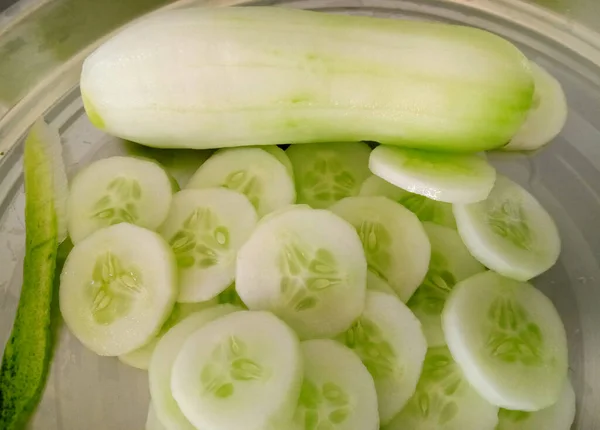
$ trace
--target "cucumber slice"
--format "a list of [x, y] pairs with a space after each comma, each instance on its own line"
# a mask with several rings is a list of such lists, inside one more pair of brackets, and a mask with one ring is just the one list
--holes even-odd
[[299, 428], [306, 429], [354, 430], [379, 430], [378, 400], [373, 379], [359, 358], [352, 351], [332, 340], [312, 340], [301, 343], [301, 348], [304, 365], [304, 379], [296, 413], [295, 420]]
[[359, 195], [364, 196], [380, 196], [387, 197], [399, 203], [417, 215], [421, 221], [429, 221], [434, 223], [452, 228], [456, 228], [456, 224], [452, 210], [452, 205], [448, 203], [436, 201], [420, 195], [409, 192], [393, 185], [375, 175], [372, 175], [363, 182]]
[[256, 147], [262, 149], [276, 158], [286, 169], [290, 177], [294, 180], [294, 170], [291, 161], [285, 151], [276, 145], [266, 145]]
[[469, 252], [456, 231], [449, 228], [426, 222], [423, 225], [430, 241], [432, 249], [430, 265], [426, 278], [408, 302], [409, 307], [421, 322], [423, 330], [428, 342], [429, 347], [444, 346], [445, 340], [441, 325], [441, 314], [448, 295], [456, 283], [485, 270], [484, 266], [479, 263]]
[[196, 427], [202, 429], [236, 430], [240, 429], [253, 430], [284, 428], [285, 423], [290, 423], [299, 397], [303, 368], [299, 342], [292, 330], [272, 314], [267, 312], [241, 311], [218, 319], [202, 327], [187, 339], [174, 364], [171, 381], [173, 395], [187, 419]]
[[537, 412], [532, 412], [514, 411], [503, 409], [499, 410], [499, 423], [495, 430], [569, 430], [574, 422], [576, 409], [576, 397], [571, 383], [567, 381], [557, 402], [553, 405]]
[[286, 152], [294, 168], [297, 197], [297, 202], [307, 204], [314, 208], [327, 208], [337, 201], [346, 197], [358, 195], [362, 182], [370, 175], [368, 167], [368, 161], [371, 150], [366, 143], [352, 142], [354, 143], [328, 143], [293, 145], [288, 148]]
[[369, 161], [369, 168], [374, 174], [396, 186], [413, 193], [421, 195], [434, 200], [451, 203], [470, 203], [484, 200], [489, 194], [494, 184], [496, 173], [495, 169], [483, 158], [475, 154], [454, 154], [429, 152], [420, 150], [380, 145], [372, 151]]
[[159, 340], [149, 366], [149, 382], [150, 392], [156, 415], [168, 430], [195, 430], [194, 426], [185, 418], [173, 396], [171, 389], [171, 380], [173, 365], [186, 340], [196, 331], [210, 322], [231, 313], [241, 310], [240, 308], [230, 305], [220, 305], [190, 315], [174, 326]]
[[519, 280], [526, 281], [544, 272], [554, 265], [560, 255], [560, 238], [556, 227], [551, 217], [535, 198], [522, 187], [503, 176], [498, 176], [495, 186], [487, 200], [475, 204], [454, 206], [454, 211], [460, 236], [472, 255], [489, 268], [505, 276]]
[[379, 403], [379, 414], [382, 425], [388, 423], [404, 406], [415, 391], [427, 349], [427, 344], [418, 320], [406, 306], [394, 296], [384, 293], [368, 291], [365, 309], [362, 315], [344, 335], [338, 338], [358, 354], [374, 379]]
[[300, 208], [289, 209], [261, 223], [238, 253], [236, 277], [236, 289], [243, 302], [252, 310], [267, 310], [273, 312], [287, 323], [304, 339], [332, 337], [346, 330], [363, 311], [366, 286], [366, 261], [360, 240], [353, 228], [342, 219], [328, 211]]
[[217, 305], [218, 301], [214, 299], [210, 301], [198, 303], [176, 303], [170, 316], [161, 328], [159, 333], [148, 343], [142, 347], [124, 355], [119, 355], [119, 360], [123, 363], [142, 370], [147, 370], [153, 353], [159, 341], [169, 329], [191, 314]]
[[169, 214], [159, 231], [168, 241], [175, 254], [179, 270], [179, 302], [198, 302], [210, 300], [226, 289], [233, 282], [235, 275], [235, 258], [238, 250], [248, 238], [256, 226], [257, 218], [256, 212], [246, 197], [240, 193], [223, 188], [197, 190], [184, 190], [174, 195]]
[[509, 279], [490, 271], [475, 275], [457, 284], [447, 300], [442, 317], [443, 328], [450, 351], [472, 386], [492, 404], [511, 410], [536, 411], [550, 406], [558, 400], [567, 375], [568, 360], [566, 334], [562, 321], [551, 301], [530, 284]]
[[429, 263], [431, 250], [429, 241], [421, 223], [414, 214], [399, 204], [384, 197], [348, 197], [329, 208], [355, 227], [362, 241], [369, 269], [385, 280], [392, 288], [401, 300], [406, 302], [414, 292], [425, 277]]
[[150, 403], [148, 411], [147, 419], [145, 427], [145, 430], [166, 430], [166, 429], [159, 420], [157, 416], [153, 407], [152, 403]]
[[96, 161], [78, 173], [72, 181], [68, 202], [68, 228], [71, 239], [76, 244], [100, 228], [124, 222], [135, 224], [154, 231], [166, 218], [172, 198], [172, 186], [169, 176], [157, 163], [137, 158], [116, 156]]
[[367, 289], [371, 291], [377, 291], [389, 294], [395, 296], [396, 294], [387, 282], [376, 274], [369, 270], [368, 269], [367, 276]]
[[186, 188], [197, 189], [219, 187], [225, 187], [243, 193], [247, 197], [261, 217], [277, 209], [294, 203], [296, 197], [293, 180], [288, 173], [285, 166], [272, 155], [260, 148], [237, 148], [218, 151], [203, 164], [189, 181]]
[[174, 255], [168, 245], [158, 234], [131, 224], [121, 223], [95, 232], [75, 246], [68, 257], [61, 275], [60, 296], [60, 309], [65, 322], [73, 334], [89, 349], [100, 355], [116, 356], [128, 353], [148, 343], [158, 332], [172, 311], [177, 292], [176, 283], [176, 264]]
[[501, 149], [508, 150], [535, 150], [549, 142], [560, 133], [566, 122], [568, 108], [565, 95], [559, 82], [543, 68], [532, 61], [530, 65], [535, 85], [535, 89], [532, 107], [524, 123], [516, 134], [506, 146]]
[[406, 406], [383, 430], [435, 430], [439, 429], [448, 430], [493, 430], [498, 422], [498, 408], [490, 404], [479, 395], [469, 384], [445, 347], [430, 348], [426, 356], [421, 376], [415, 393]]

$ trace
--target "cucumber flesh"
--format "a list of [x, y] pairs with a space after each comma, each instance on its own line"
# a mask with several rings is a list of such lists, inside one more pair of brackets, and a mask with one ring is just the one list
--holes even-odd
[[299, 341], [291, 329], [271, 313], [263, 312], [241, 311], [220, 318], [204, 326], [192, 334], [185, 342], [175, 361], [172, 372], [171, 384], [173, 395], [185, 416], [197, 428], [206, 429], [235, 430], [239, 429], [256, 430], [281, 428], [292, 421], [301, 388], [303, 368]]
[[294, 167], [297, 198], [297, 202], [307, 204], [314, 208], [327, 208], [337, 201], [346, 197], [358, 195], [362, 182], [370, 175], [368, 167], [368, 161], [371, 150], [366, 143], [352, 142], [354, 143], [328, 143], [293, 145], [288, 148], [286, 152]]
[[131, 224], [121, 223], [95, 232], [75, 246], [68, 257], [61, 275], [60, 294], [60, 310], [68, 328], [86, 347], [100, 355], [117, 356], [128, 353], [145, 345], [156, 335], [172, 311], [177, 292], [175, 258], [168, 244], [158, 234]]
[[502, 408], [532, 412], [549, 407], [557, 401], [566, 380], [568, 363], [566, 334], [562, 321], [551, 301], [542, 293], [530, 284], [509, 279], [490, 271], [475, 275], [457, 284], [447, 300], [442, 317], [443, 329], [449, 349], [471, 385], [489, 402]]
[[299, 428], [306, 429], [357, 430], [379, 430], [378, 400], [373, 379], [357, 355], [347, 348], [332, 340], [308, 340], [301, 343], [301, 348], [304, 365], [304, 379], [295, 415], [295, 420]]
[[210, 322], [231, 313], [241, 310], [240, 308], [230, 305], [219, 305], [192, 314], [175, 325], [159, 340], [149, 365], [149, 386], [155, 413], [166, 428], [170, 430], [195, 430], [194, 426], [185, 418], [173, 396], [171, 389], [171, 380], [173, 365], [186, 340], [196, 331]]
[[406, 302], [414, 292], [425, 277], [429, 263], [431, 250], [429, 241], [421, 223], [415, 215], [400, 204], [383, 197], [371, 197], [360, 196], [345, 198], [330, 208], [332, 212], [342, 217], [356, 228], [362, 242], [369, 269], [387, 282], [402, 301]]
[[394, 296], [384, 293], [368, 291], [365, 309], [361, 316], [339, 340], [358, 354], [374, 379], [378, 398], [380, 419], [382, 424], [387, 424], [405, 405], [415, 391], [427, 349], [427, 344], [418, 320], [406, 306]]
[[485, 270], [484, 266], [479, 263], [470, 253], [455, 230], [431, 223], [425, 222], [423, 225], [430, 241], [432, 249], [430, 265], [426, 278], [408, 302], [409, 307], [421, 322], [423, 330], [428, 342], [429, 347], [444, 346], [445, 340], [441, 325], [441, 316], [447, 297], [456, 283]]
[[392, 421], [389, 425], [382, 427], [382, 430], [435, 430], [439, 429], [448, 430], [494, 430], [498, 420], [498, 408], [490, 404], [479, 395], [469, 384], [456, 364], [447, 348], [442, 347], [428, 349], [421, 376], [415, 393], [406, 406]]
[[396, 294], [394, 290], [390, 286], [387, 282], [376, 274], [369, 270], [367, 274], [367, 289], [370, 291], [377, 291], [389, 294], [395, 296]]
[[366, 262], [360, 239], [351, 225], [329, 211], [300, 208], [287, 210], [260, 223], [250, 238], [238, 252], [236, 279], [236, 289], [243, 302], [252, 310], [268, 310], [281, 318], [295, 330], [302, 339], [323, 338], [334, 336], [346, 330], [363, 311], [366, 286]]
[[296, 198], [293, 180], [286, 168], [278, 159], [261, 148], [235, 148], [231, 149], [218, 151], [203, 164], [189, 181], [186, 188], [193, 189], [224, 187], [244, 194], [255, 208], [260, 217], [280, 208], [294, 203]]
[[256, 147], [265, 151], [276, 158], [286, 169], [290, 177], [294, 180], [294, 169], [292, 164], [285, 150], [281, 149], [279, 146], [273, 145], [269, 145], [265, 146], [260, 146]]
[[489, 194], [494, 184], [496, 173], [495, 169], [483, 158], [475, 154], [457, 154], [439, 153], [380, 145], [372, 151], [369, 161], [369, 168], [374, 174], [396, 186], [412, 193], [418, 194], [434, 200], [450, 203], [470, 203], [484, 200]]
[[257, 224], [257, 216], [253, 206], [243, 194], [224, 188], [209, 188], [200, 190], [192, 189], [183, 190], [174, 195], [168, 217], [160, 228], [160, 232], [173, 249], [177, 260], [179, 285], [178, 302], [200, 302], [210, 300], [222, 292], [234, 281], [235, 271], [235, 261], [238, 250], [249, 237]]
[[145, 427], [145, 430], [166, 430], [166, 429], [159, 420], [157, 416], [153, 407], [152, 403], [150, 403]]
[[570, 430], [574, 421], [576, 409], [576, 397], [571, 383], [567, 381], [558, 400], [554, 405], [536, 412], [513, 411], [504, 409], [499, 410], [499, 423], [495, 430]]
[[543, 68], [532, 61], [530, 64], [535, 84], [535, 89], [532, 107], [524, 123], [516, 134], [507, 145], [501, 149], [506, 150], [535, 150], [548, 143], [559, 134], [566, 122], [568, 109], [566, 98], [560, 83], [549, 73]]
[[452, 210], [452, 205], [448, 203], [436, 201], [420, 195], [409, 192], [393, 185], [375, 175], [372, 175], [363, 182], [359, 195], [364, 196], [383, 196], [399, 203], [417, 215], [420, 220], [424, 222], [428, 221], [434, 223], [452, 228], [456, 228], [456, 224]]
[[558, 259], [560, 252], [560, 238], [556, 227], [551, 217], [535, 198], [522, 187], [505, 177], [499, 176], [489, 197], [485, 201], [467, 205], [454, 205], [454, 211], [460, 236], [472, 255], [489, 268], [505, 276], [523, 281], [528, 280], [548, 270]]
[[172, 198], [172, 186], [170, 178], [164, 170], [155, 162], [132, 157], [123, 157], [117, 156], [96, 161], [79, 172], [73, 179], [68, 200], [68, 228], [71, 239], [76, 244], [100, 228], [124, 222], [135, 224], [151, 230], [156, 229], [166, 218]]

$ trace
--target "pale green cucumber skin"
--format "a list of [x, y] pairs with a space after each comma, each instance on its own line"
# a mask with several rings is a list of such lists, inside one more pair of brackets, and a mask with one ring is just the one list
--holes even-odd
[[197, 148], [294, 143], [342, 142], [368, 140], [389, 144], [437, 150], [470, 152], [495, 148], [506, 144], [522, 124], [531, 105], [534, 87], [528, 61], [513, 45], [499, 37], [478, 29], [443, 24], [326, 14], [281, 8], [190, 8], [168, 11], [132, 25], [105, 43], [85, 60], [81, 77], [81, 89], [86, 110], [93, 123], [111, 134], [150, 146]]

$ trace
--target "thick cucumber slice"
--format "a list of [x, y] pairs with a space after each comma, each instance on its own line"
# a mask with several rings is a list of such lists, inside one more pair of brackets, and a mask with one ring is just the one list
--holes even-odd
[[286, 168], [278, 159], [261, 148], [237, 148], [218, 151], [203, 164], [189, 181], [186, 188], [197, 189], [219, 187], [225, 187], [243, 193], [253, 205], [260, 217], [280, 208], [294, 203], [296, 198], [293, 180]]
[[519, 280], [526, 281], [548, 270], [557, 260], [560, 253], [560, 238], [556, 227], [551, 217], [535, 198], [522, 187], [503, 176], [498, 176], [495, 186], [487, 200], [475, 204], [454, 206], [454, 211], [460, 236], [473, 256], [489, 268], [505, 276]]
[[414, 292], [425, 277], [429, 263], [431, 250], [429, 241], [421, 223], [414, 214], [399, 204], [384, 197], [348, 197], [330, 208], [333, 212], [342, 217], [356, 228], [363, 245], [369, 269], [382, 278], [391, 286], [401, 300], [406, 302]]
[[374, 174], [396, 186], [413, 193], [421, 195], [434, 200], [451, 203], [470, 203], [484, 200], [489, 194], [494, 184], [496, 173], [495, 169], [483, 158], [475, 154], [457, 154], [439, 153], [380, 145], [372, 151], [369, 161], [369, 168]]
[[177, 293], [175, 257], [168, 245], [158, 234], [131, 224], [123, 223], [99, 230], [75, 246], [68, 257], [61, 275], [60, 296], [60, 310], [69, 329], [86, 347], [100, 355], [116, 356], [128, 353], [146, 344], [159, 332], [160, 328], [171, 313]]
[[415, 393], [406, 406], [383, 430], [493, 430], [498, 422], [498, 408], [490, 404], [479, 395], [469, 384], [445, 347], [429, 348], [423, 367], [423, 370]]
[[242, 309], [231, 305], [220, 305], [190, 315], [174, 326], [159, 340], [149, 366], [149, 386], [155, 412], [161, 423], [169, 430], [195, 430], [194, 426], [185, 418], [173, 396], [171, 389], [171, 380], [173, 365], [187, 338], [202, 327], [212, 321]]
[[297, 202], [307, 204], [314, 208], [327, 208], [337, 201], [346, 197], [358, 195], [362, 182], [370, 175], [368, 167], [369, 156], [371, 151], [367, 144], [354, 142], [352, 143], [328, 143], [293, 145], [288, 148], [286, 152], [294, 167], [297, 198]]
[[173, 248], [179, 269], [179, 302], [198, 302], [210, 300], [226, 289], [235, 279], [235, 259], [238, 250], [248, 238], [256, 226], [257, 218], [256, 212], [246, 197], [240, 193], [223, 188], [213, 188], [200, 190], [184, 190], [174, 195], [169, 215], [161, 227], [160, 232]]
[[334, 336], [346, 330], [363, 311], [366, 286], [366, 261], [360, 240], [353, 228], [344, 220], [328, 211], [300, 208], [285, 211], [260, 224], [238, 254], [236, 280], [236, 290], [243, 301], [250, 309], [271, 311], [288, 323], [302, 339], [321, 338]]
[[142, 347], [124, 355], [119, 356], [119, 360], [123, 363], [142, 370], [147, 370], [153, 353], [158, 343], [162, 337], [168, 330], [191, 314], [196, 312], [216, 306], [219, 302], [215, 299], [206, 302], [196, 303], [176, 303], [170, 316], [161, 328], [159, 333], [148, 343]]
[[532, 107], [524, 123], [516, 134], [503, 149], [508, 150], [534, 150], [546, 144], [556, 137], [564, 126], [567, 118], [568, 107], [565, 95], [559, 82], [541, 66], [531, 62], [530, 64], [535, 84], [535, 89]]
[[507, 279], [491, 271], [475, 275], [457, 284], [447, 300], [442, 317], [443, 328], [450, 351], [472, 386], [492, 404], [511, 410], [536, 411], [550, 406], [558, 400], [566, 379], [568, 362], [566, 335], [562, 321], [551, 301], [542, 293], [530, 284]]
[[302, 358], [298, 339], [291, 329], [269, 312], [241, 311], [218, 319], [204, 326], [189, 337], [179, 354], [173, 367], [171, 383], [173, 395], [187, 419], [197, 428], [204, 429], [237, 430], [258, 430], [283, 428], [284, 423], [291, 422], [298, 401], [303, 374]]
[[393, 295], [396, 295], [395, 291], [393, 290], [387, 282], [376, 274], [369, 270], [367, 274], [367, 289], [371, 291], [377, 291]]
[[569, 380], [567, 381], [558, 400], [554, 405], [536, 412], [513, 411], [504, 409], [499, 410], [499, 423], [495, 430], [569, 430], [574, 422], [576, 407], [576, 399], [574, 390]]
[[382, 425], [388, 423], [404, 406], [415, 391], [427, 349], [427, 343], [418, 320], [406, 306], [394, 296], [384, 293], [368, 291], [365, 310], [362, 315], [344, 335], [338, 338], [358, 354], [374, 379], [379, 403], [379, 414]]
[[428, 221], [456, 229], [456, 224], [452, 210], [452, 205], [448, 203], [436, 201], [420, 195], [409, 192], [393, 185], [375, 175], [372, 175], [363, 182], [359, 195], [364, 196], [380, 196], [387, 197], [399, 203], [416, 214], [421, 221]]
[[423, 225], [430, 241], [432, 247], [430, 264], [426, 278], [408, 302], [409, 307], [421, 322], [429, 347], [444, 346], [445, 340], [441, 325], [441, 314], [448, 296], [455, 284], [477, 273], [485, 271], [485, 267], [472, 257], [456, 231], [449, 228], [426, 222]]
[[347, 348], [331, 340], [312, 340], [301, 343], [301, 348], [304, 365], [304, 379], [295, 417], [299, 429], [307, 430], [318, 429], [343, 430], [379, 430], [378, 400], [373, 379], [357, 355]]
[[166, 429], [159, 420], [157, 416], [153, 407], [152, 403], [150, 403], [145, 427], [145, 430], [166, 430]]
[[157, 163], [132, 157], [124, 157], [116, 156], [94, 162], [78, 173], [72, 181], [68, 204], [68, 230], [73, 243], [77, 243], [98, 229], [123, 222], [132, 223], [154, 231], [166, 218], [172, 198], [172, 187], [169, 176]]

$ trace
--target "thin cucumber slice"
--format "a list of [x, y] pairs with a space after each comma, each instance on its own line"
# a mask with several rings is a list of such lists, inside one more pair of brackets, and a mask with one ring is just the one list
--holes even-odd
[[546, 144], [559, 134], [566, 123], [568, 107], [564, 92], [559, 82], [543, 68], [532, 61], [530, 65], [535, 85], [535, 89], [532, 107], [524, 123], [516, 134], [506, 146], [501, 149], [505, 150], [534, 150]]
[[231, 305], [220, 305], [190, 315], [174, 326], [159, 340], [149, 366], [149, 386], [155, 412], [161, 423], [169, 430], [195, 430], [194, 426], [186, 419], [172, 395], [171, 386], [171, 377], [174, 362], [187, 339], [196, 331], [210, 322], [242, 309]]
[[347, 348], [332, 340], [312, 340], [302, 342], [301, 348], [304, 365], [304, 379], [295, 417], [298, 428], [305, 430], [319, 429], [342, 430], [379, 430], [378, 400], [373, 379], [357, 355]]
[[425, 277], [429, 264], [431, 249], [429, 241], [421, 223], [414, 214], [401, 205], [385, 197], [370, 197], [360, 196], [347, 198], [330, 207], [331, 211], [342, 217], [356, 228], [363, 245], [369, 269], [385, 280], [392, 288], [401, 300], [406, 302], [414, 292]]
[[261, 148], [235, 148], [218, 151], [203, 164], [189, 181], [186, 188], [197, 189], [219, 187], [225, 187], [243, 193], [253, 205], [260, 217], [280, 208], [294, 203], [296, 198], [293, 180], [286, 168], [278, 159]]
[[441, 316], [447, 297], [456, 283], [486, 270], [469, 252], [456, 231], [449, 228], [426, 222], [423, 225], [430, 241], [432, 249], [430, 265], [426, 278], [408, 302], [409, 307], [421, 322], [429, 347], [445, 346], [445, 340], [441, 325]]
[[157, 163], [137, 158], [116, 156], [96, 161], [78, 173], [72, 181], [68, 202], [68, 228], [71, 239], [76, 244], [100, 228], [124, 222], [135, 224], [154, 231], [166, 218], [172, 198], [172, 186], [169, 176]]
[[65, 191], [62, 186], [65, 175], [61, 154], [60, 138], [40, 119], [35, 123], [25, 141], [24, 148], [25, 216], [25, 249], [23, 279], [17, 312], [11, 334], [6, 344], [0, 369], [0, 428], [8, 430], [18, 430], [24, 427], [42, 395], [53, 350], [52, 322], [56, 272], [61, 261], [58, 255], [59, 240], [64, 236], [64, 211], [61, 193]]
[[175, 325], [191, 314], [217, 305], [218, 301], [214, 299], [210, 301], [198, 303], [176, 303], [170, 316], [161, 328], [159, 333], [148, 343], [142, 347], [124, 355], [119, 355], [119, 360], [123, 363], [142, 370], [147, 370], [153, 353], [158, 343], [167, 331]]
[[396, 186], [411, 192], [439, 201], [451, 203], [470, 203], [484, 200], [488, 195], [493, 187], [497, 171], [484, 159], [476, 154], [455, 154], [428, 152], [420, 150], [380, 145], [372, 151], [369, 161], [369, 168], [376, 175]]
[[490, 271], [475, 275], [457, 284], [447, 300], [442, 317], [443, 328], [450, 351], [472, 386], [492, 404], [511, 410], [536, 411], [550, 406], [558, 400], [566, 379], [568, 362], [566, 335], [562, 321], [551, 301], [542, 293], [530, 284], [509, 279]]
[[472, 255], [489, 268], [505, 276], [519, 280], [526, 281], [548, 270], [558, 259], [560, 252], [560, 238], [556, 227], [551, 217], [535, 198], [522, 187], [505, 177], [499, 175], [495, 186], [487, 200], [475, 204], [454, 206], [454, 211], [460, 236]]
[[258, 430], [283, 428], [284, 423], [290, 423], [296, 407], [302, 381], [303, 368], [299, 341], [291, 329], [271, 313], [263, 312], [242, 311], [233, 313], [209, 323], [191, 335], [184, 344], [173, 366], [171, 384], [173, 395], [186, 418], [197, 428], [204, 429], [237, 430]]
[[498, 408], [490, 404], [477, 393], [469, 384], [445, 347], [430, 348], [426, 356], [421, 376], [415, 393], [406, 406], [383, 430], [493, 430], [498, 422]]
[[384, 293], [368, 291], [365, 309], [361, 316], [345, 334], [338, 338], [358, 354], [374, 379], [379, 403], [379, 414], [382, 425], [388, 423], [405, 405], [415, 391], [427, 349], [427, 343], [418, 320], [406, 306], [394, 296]]
[[201, 190], [189, 189], [175, 194], [168, 217], [160, 228], [160, 233], [170, 244], [175, 254], [179, 270], [179, 302], [200, 302], [210, 300], [226, 289], [235, 279], [235, 260], [238, 250], [251, 234], [257, 224], [257, 216], [253, 206], [243, 194], [224, 188], [210, 188]]
[[236, 280], [236, 290], [243, 301], [251, 310], [267, 310], [273, 312], [291, 326], [302, 339], [323, 338], [334, 336], [346, 330], [363, 311], [366, 286], [366, 261], [360, 240], [351, 225], [329, 211], [300, 208], [288, 210], [261, 223], [238, 253]]
[[145, 427], [145, 430], [166, 430], [166, 429], [159, 420], [157, 416], [153, 407], [152, 403], [150, 403]]
[[416, 214], [421, 221], [429, 221], [434, 223], [452, 228], [456, 228], [456, 224], [452, 210], [452, 205], [448, 203], [436, 201], [420, 195], [409, 192], [393, 185], [375, 175], [372, 175], [363, 182], [359, 195], [364, 196], [380, 196], [387, 197], [399, 203]]
[[328, 143], [293, 145], [288, 148], [286, 152], [294, 168], [297, 197], [297, 202], [307, 204], [314, 208], [327, 208], [337, 201], [346, 197], [358, 195], [362, 183], [370, 174], [368, 167], [369, 156], [371, 151], [367, 144], [356, 142], [350, 143]]
[[95, 232], [75, 246], [68, 257], [61, 275], [60, 296], [60, 310], [69, 329], [86, 347], [100, 355], [117, 356], [128, 353], [145, 345], [156, 335], [171, 313], [177, 293], [175, 258], [169, 246], [158, 234], [131, 224], [121, 223]]
[[258, 148], [262, 149], [268, 153], [276, 158], [286, 169], [290, 177], [294, 180], [294, 170], [291, 161], [286, 153], [286, 151], [275, 145], [267, 145], [263, 146], [258, 146]]
[[393, 290], [387, 282], [376, 274], [369, 270], [368, 269], [367, 278], [367, 289], [370, 291], [377, 291], [393, 295], [396, 295], [395, 291]]
[[567, 381], [558, 400], [554, 405], [536, 412], [531, 412], [515, 411], [503, 409], [499, 410], [499, 423], [495, 430], [569, 430], [574, 422], [576, 409], [576, 399], [574, 390], [569, 380]]

